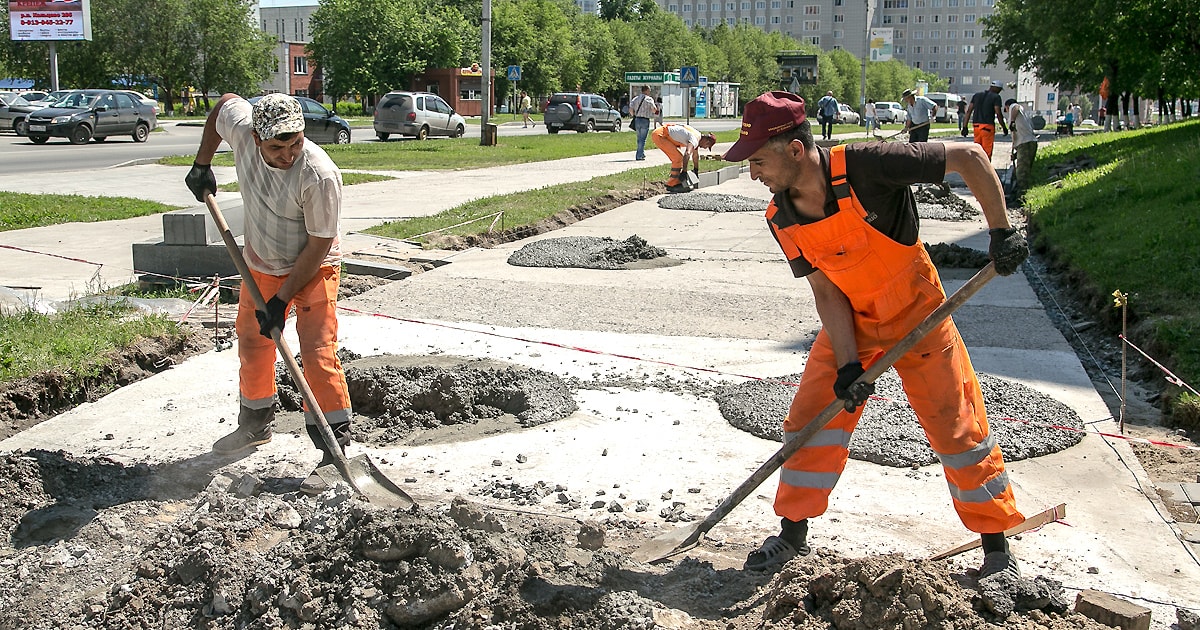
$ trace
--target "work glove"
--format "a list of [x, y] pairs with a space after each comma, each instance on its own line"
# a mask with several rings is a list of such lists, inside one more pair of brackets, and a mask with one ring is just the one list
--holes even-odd
[[1009, 135], [1009, 130], [1007, 126], [1002, 126], [1002, 135], [1006, 135], [1005, 136]]
[[837, 370], [837, 378], [834, 384], [835, 395], [844, 402], [844, 407], [847, 412], [852, 412], [860, 405], [864, 404], [869, 397], [875, 390], [874, 383], [861, 382], [855, 384], [855, 380], [864, 374], [864, 369], [860, 361], [854, 361], [843, 366]]
[[273, 296], [266, 304], [266, 310], [256, 310], [255, 315], [260, 327], [260, 332], [263, 336], [273, 340], [272, 331], [277, 328], [282, 332], [285, 324], [287, 311], [287, 303], [281, 300], [277, 296]]
[[1025, 237], [1016, 228], [994, 228], [989, 231], [990, 238], [989, 255], [998, 274], [1004, 276], [1010, 275], [1016, 271], [1024, 260], [1028, 257], [1029, 251]]
[[216, 194], [217, 184], [215, 176], [210, 165], [202, 165], [194, 162], [191, 168], [185, 178], [185, 183], [198, 202], [204, 202], [204, 198], [206, 194]]

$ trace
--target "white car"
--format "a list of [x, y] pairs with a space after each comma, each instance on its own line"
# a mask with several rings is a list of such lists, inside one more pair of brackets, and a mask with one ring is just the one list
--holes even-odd
[[859, 114], [847, 104], [839, 104], [839, 110], [835, 121], [842, 124], [860, 124], [861, 118]]
[[898, 102], [881, 101], [877, 101], [875, 105], [877, 119], [880, 124], [887, 123], [898, 123], [903, 124], [907, 119], [907, 113], [904, 107]]

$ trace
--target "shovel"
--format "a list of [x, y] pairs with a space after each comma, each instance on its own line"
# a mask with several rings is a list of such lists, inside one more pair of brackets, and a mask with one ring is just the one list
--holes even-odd
[[[718, 505], [710, 515], [692, 529], [680, 528], [653, 538], [633, 552], [633, 557], [640, 562], [655, 563], [698, 546], [701, 537], [726, 516], [777, 469], [829, 423], [837, 414], [845, 409], [843, 400], [837, 399], [829, 405], [770, 458]], [[868, 383], [876, 380], [899, 359], [996, 275], [993, 263], [989, 263], [932, 312], [891, 349], [869, 367], [854, 383]]]
[[[365, 454], [348, 459], [342, 451], [293, 354], [277, 328], [271, 334], [278, 351], [282, 357], [294, 382], [301, 391], [307, 408], [315, 415], [320, 433], [335, 461], [333, 466], [340, 477], [332, 479], [327, 467], [318, 468], [318, 475], [327, 481], [344, 481], [355, 491], [371, 503], [385, 507], [408, 508], [416, 502], [378, 469]], [[266, 311], [265, 301], [251, 274], [250, 270], [212, 194], [206, 194], [205, 202], [235, 265], [241, 275], [243, 289], [249, 291], [257, 309]]]

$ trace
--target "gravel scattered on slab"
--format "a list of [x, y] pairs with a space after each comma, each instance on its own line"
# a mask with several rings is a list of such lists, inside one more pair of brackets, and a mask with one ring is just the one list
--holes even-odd
[[669, 209], [715, 212], [764, 212], [768, 204], [766, 200], [737, 195], [691, 191], [691, 192], [668, 195], [662, 197], [657, 201], [660, 208]]
[[622, 241], [607, 237], [578, 236], [544, 239], [527, 244], [511, 254], [507, 261], [510, 265], [528, 267], [547, 267], [616, 270], [629, 268], [632, 263], [666, 257], [667, 253], [664, 249], [652, 246], [636, 234]]

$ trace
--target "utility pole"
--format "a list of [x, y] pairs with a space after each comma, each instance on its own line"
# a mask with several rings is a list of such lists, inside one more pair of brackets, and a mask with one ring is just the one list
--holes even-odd
[[866, 121], [868, 117], [866, 111], [866, 69], [870, 51], [870, 34], [872, 18], [872, 0], [865, 0], [864, 46], [861, 67], [860, 90], [860, 109], [862, 116], [862, 120]]
[[483, 86], [481, 124], [481, 144], [487, 146], [495, 144], [495, 138], [490, 136], [488, 126], [491, 103], [492, 85], [490, 60], [491, 46], [491, 0], [483, 0], [482, 5], [482, 58]]

